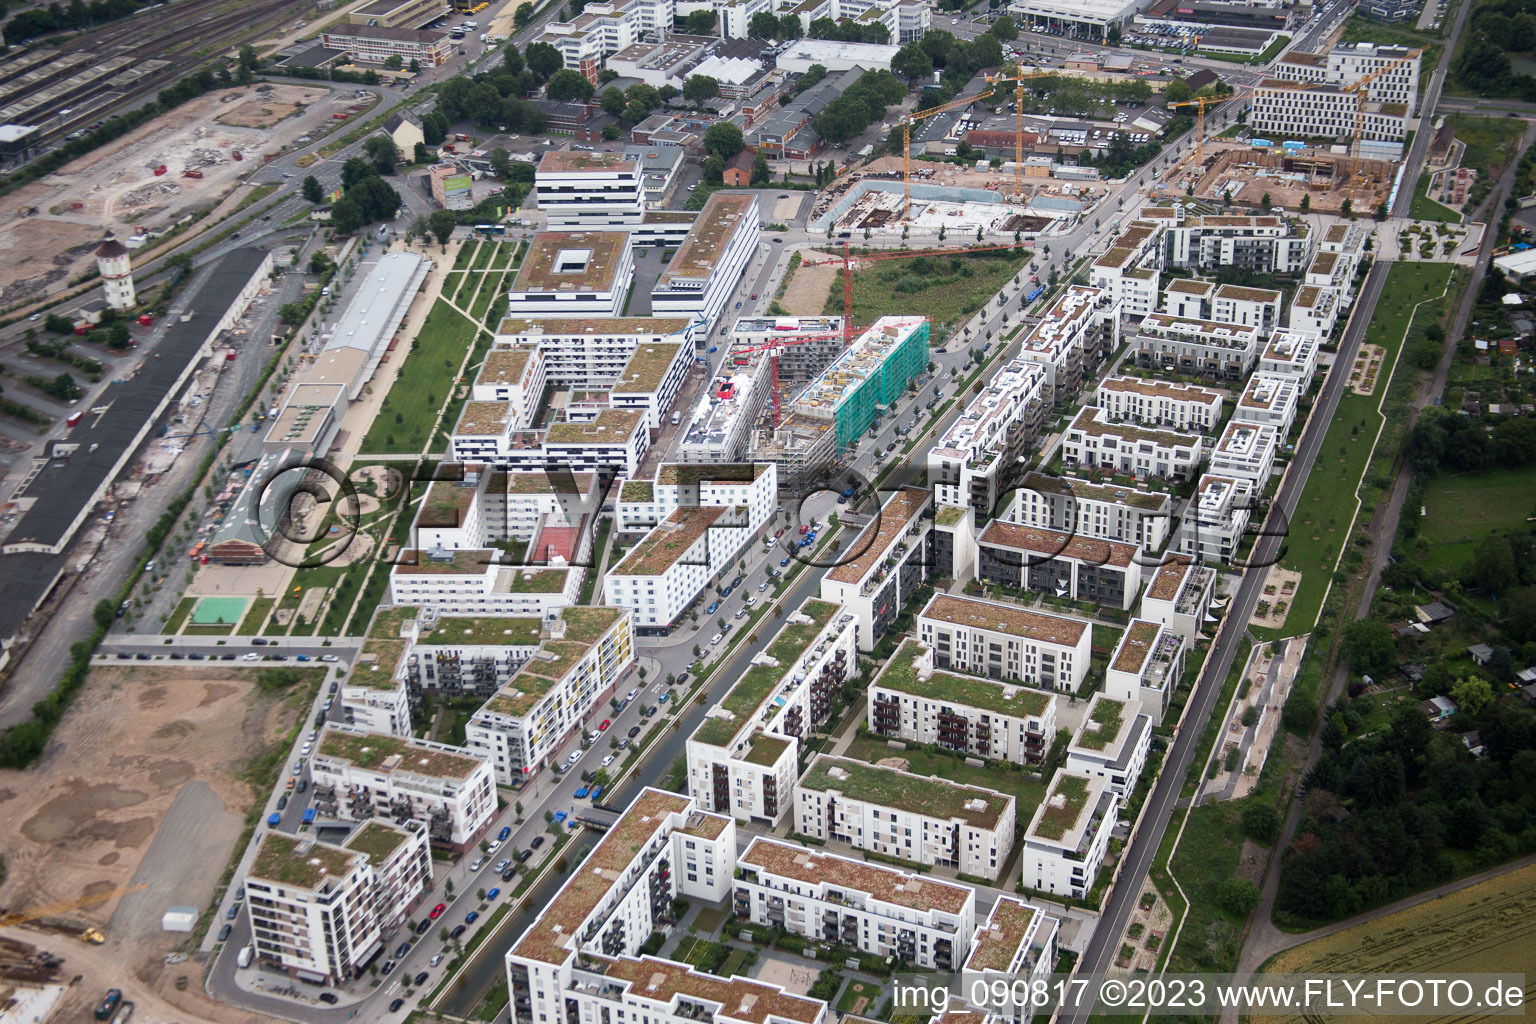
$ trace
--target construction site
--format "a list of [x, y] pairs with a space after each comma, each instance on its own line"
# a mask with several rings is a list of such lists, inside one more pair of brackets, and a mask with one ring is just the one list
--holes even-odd
[[1224, 198], [1239, 206], [1260, 207], [1266, 203], [1278, 209], [1299, 210], [1305, 197], [1312, 213], [1338, 213], [1347, 199], [1354, 211], [1370, 211], [1390, 197], [1397, 166], [1393, 161], [1357, 157], [1314, 149], [1260, 148], [1219, 139], [1208, 139], [1194, 157], [1170, 170], [1164, 183], [1181, 194], [1191, 185], [1196, 197], [1221, 202]]

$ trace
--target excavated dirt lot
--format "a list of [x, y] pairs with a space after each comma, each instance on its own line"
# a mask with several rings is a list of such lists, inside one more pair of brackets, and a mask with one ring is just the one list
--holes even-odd
[[[193, 936], [161, 932], [160, 916], [169, 905], [208, 906], [240, 836], [244, 817], [258, 797], [240, 775], [254, 758], [291, 728], [300, 706], [295, 698], [268, 697], [255, 690], [255, 672], [223, 667], [135, 668], [96, 668], [40, 764], [30, 771], [0, 771], [0, 813], [11, 825], [0, 838], [6, 871], [0, 902], [10, 911], [67, 901], [141, 882], [148, 888], [60, 915], [60, 919], [107, 930], [107, 944], [94, 948], [32, 926], [9, 930], [16, 937], [49, 947], [69, 958], [70, 973], [85, 973], [84, 983], [71, 989], [62, 1019], [83, 1019], [88, 1002], [116, 984], [132, 999], [134, 982], [183, 1008], [183, 1014], [160, 1019], [251, 1020], [206, 1002], [196, 981], [179, 993], [166, 975], [201, 973], [195, 962], [166, 967], [164, 957]], [[154, 857], [144, 858], [160, 830]], [[68, 1015], [78, 998], [80, 1013]]]
[[[0, 210], [0, 306], [37, 296], [90, 268], [92, 251], [108, 228], [124, 239], [141, 228], [164, 229], [191, 212], [213, 206], [237, 184], [261, 167], [263, 152], [272, 152], [325, 122], [351, 97], [313, 86], [269, 84], [218, 91], [193, 100], [15, 192]], [[189, 168], [202, 172], [202, 179], [182, 177]], [[153, 171], [163, 164], [167, 171], [158, 177]]]

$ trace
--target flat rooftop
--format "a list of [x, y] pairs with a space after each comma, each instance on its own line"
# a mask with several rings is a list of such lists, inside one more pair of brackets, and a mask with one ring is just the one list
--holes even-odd
[[917, 697], [955, 704], [1019, 718], [1043, 717], [1055, 698], [1047, 691], [955, 672], [935, 669], [925, 676], [918, 671], [916, 663], [926, 649], [917, 640], [907, 636], [871, 684]]
[[674, 567], [704, 534], [724, 516], [727, 510], [717, 506], [684, 506], [676, 509], [664, 520], [650, 531], [618, 564], [608, 570], [608, 576], [661, 576]]
[[247, 877], [275, 883], [294, 889], [317, 890], [328, 878], [339, 880], [346, 876], [357, 854], [352, 851], [308, 838], [295, 836], [269, 830], [263, 834]]
[[853, 393], [864, 380], [882, 369], [886, 359], [915, 331], [927, 324], [927, 318], [887, 316], [879, 319], [874, 326], [864, 332], [806, 387], [792, 402], [795, 411], [830, 419], [848, 395]]
[[725, 484], [750, 484], [767, 472], [769, 464], [765, 463], [740, 462], [736, 463], [701, 464], [685, 463], [664, 463], [658, 468], [655, 483], [664, 486], [693, 486], [704, 483]]
[[515, 294], [537, 294], [610, 291], [617, 285], [618, 271], [629, 243], [629, 234], [621, 231], [587, 231], [583, 232], [540, 232], [534, 236], [510, 291]]
[[978, 543], [1002, 547], [1026, 553], [1030, 558], [1028, 564], [1039, 564], [1058, 557], [1074, 558], [1094, 565], [1106, 565], [1118, 568], [1128, 568], [1133, 564], [1137, 550], [1134, 545], [1108, 540], [1098, 540], [1082, 536], [1011, 523], [1001, 520], [992, 520], [978, 537]]
[[977, 932], [974, 945], [965, 965], [966, 972], [1006, 971], [1012, 964], [1020, 947], [1029, 938], [1035, 919], [1042, 912], [1037, 908], [1007, 896], [998, 898], [986, 922]]
[[1108, 697], [1101, 693], [1094, 694], [1072, 746], [1095, 751], [1103, 751], [1115, 747], [1133, 718], [1135, 709], [1128, 705], [1140, 705], [1137, 701], [1129, 702]]
[[1046, 376], [1045, 368], [1032, 361], [1016, 359], [1009, 362], [987, 382], [983, 390], [971, 399], [964, 412], [936, 444], [936, 449], [973, 457], [990, 443], [995, 444], [1004, 438], [998, 422], [1020, 414], [1027, 408], [1029, 403], [1040, 399]]
[[510, 403], [503, 401], [471, 401], [464, 404], [454, 433], [462, 435], [489, 435], [500, 436], [506, 434], [510, 418]]
[[493, 349], [487, 353], [477, 379], [477, 384], [510, 386], [519, 382], [530, 361], [536, 353], [532, 347], [518, 347]]
[[1177, 595], [1185, 580], [1193, 569], [1193, 563], [1185, 557], [1173, 556], [1157, 570], [1147, 590], [1146, 596], [1158, 600], [1173, 600]]
[[798, 783], [799, 787], [821, 792], [836, 791], [850, 799], [946, 820], [960, 819], [976, 829], [996, 829], [1013, 798], [991, 790], [961, 785], [850, 759], [818, 754]]
[[1111, 663], [1111, 668], [1117, 671], [1139, 674], [1151, 653], [1153, 645], [1161, 628], [1159, 623], [1138, 619], [1132, 621], [1122, 636], [1118, 649]]
[[689, 320], [685, 317], [508, 317], [501, 321], [497, 331], [498, 336], [528, 337], [597, 335], [625, 337], [635, 335], [655, 337], [659, 338], [681, 333], [689, 326]]
[[680, 343], [658, 342], [642, 342], [636, 349], [611, 391], [623, 393], [654, 393], [660, 388], [670, 367], [676, 362], [683, 347]]
[[1219, 391], [1187, 383], [1170, 382], [1159, 379], [1117, 375], [1105, 379], [1099, 384], [1100, 390], [1140, 394], [1145, 396], [1180, 401], [1192, 401], [1207, 404], [1220, 401], [1223, 396]]
[[620, 153], [603, 153], [572, 150], [545, 153], [539, 163], [536, 174], [570, 174], [604, 172], [638, 171], [639, 166], [637, 162]]
[[710, 195], [691, 229], [656, 283], [655, 291], [665, 290], [678, 280], [706, 280], [717, 271], [719, 262], [728, 245], [747, 217], [756, 200], [753, 193], [718, 191]]
[[863, 531], [847, 551], [857, 555], [841, 564], [827, 574], [826, 579], [845, 584], [859, 584], [877, 567], [911, 524], [931, 502], [931, 492], [909, 487], [896, 492], [882, 508], [879, 514]]
[[1092, 624], [1087, 621], [1029, 611], [1015, 606], [958, 597], [946, 594], [936, 594], [918, 617], [968, 628], [1003, 633], [1038, 642], [1045, 642], [1066, 646], [1076, 646]]
[[1036, 491], [1043, 494], [1067, 494], [1078, 500], [1089, 500], [1129, 506], [1149, 511], [1159, 511], [1171, 504], [1168, 495], [1148, 492], [1111, 484], [1098, 484], [1074, 478], [1057, 477], [1038, 472], [1031, 472], [1025, 476], [1019, 485], [1019, 489]]
[[765, 1024], [772, 1018], [812, 1024], [824, 1010], [825, 1004], [820, 1001], [789, 994], [776, 986], [739, 976], [723, 979], [696, 971], [686, 965], [667, 960], [646, 957], [641, 959], [624, 958], [610, 963], [605, 972], [607, 978], [629, 981], [631, 993], [667, 1005], [680, 995], [719, 1004], [718, 1018], [752, 1024]]
[[616, 409], [603, 409], [591, 422], [560, 422], [549, 426], [545, 436], [546, 444], [577, 444], [626, 445], [643, 423], [644, 413], [640, 410]]
[[737, 861], [741, 868], [754, 868], [811, 886], [832, 885], [846, 891], [861, 892], [883, 902], [923, 912], [932, 910], [959, 915], [973, 895], [972, 889], [914, 873], [813, 850], [768, 838], [756, 837]]
[[468, 779], [482, 762], [468, 753], [456, 754], [431, 746], [423, 746], [403, 737], [379, 733], [359, 734], [327, 727], [321, 736], [314, 754], [345, 761], [357, 768], [387, 774], [398, 772], [447, 779]]
[[1093, 809], [1106, 786], [1106, 780], [1100, 777], [1091, 777], [1060, 771], [1057, 775], [1045, 798], [1038, 806], [1026, 834], [1026, 838], [1035, 838], [1076, 849], [1090, 822]]
[[1197, 448], [1201, 445], [1199, 435], [1184, 433], [1170, 429], [1151, 428], [1125, 422], [1110, 420], [1101, 408], [1090, 405], [1084, 405], [1069, 426], [1070, 430], [1097, 437], [1110, 436], [1127, 439], [1137, 442], [1147, 442], [1166, 448], [1184, 447]]

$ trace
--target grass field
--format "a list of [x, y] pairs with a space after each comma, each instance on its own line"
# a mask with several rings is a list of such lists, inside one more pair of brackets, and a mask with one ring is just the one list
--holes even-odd
[[[1027, 268], [1032, 254], [1028, 249], [989, 254], [886, 261], [856, 266], [853, 272], [853, 316], [856, 324], [869, 324], [895, 310], [917, 310], [931, 319], [937, 337], [941, 326], [954, 323], [976, 311], [1021, 270]], [[843, 309], [841, 273], [835, 277], [823, 310], [828, 315], [842, 315]], [[959, 247], [972, 240], [950, 238], [947, 244]]]
[[1536, 511], [1536, 467], [1516, 470], [1494, 470], [1438, 478], [1426, 484], [1420, 537], [1430, 548], [1424, 563], [1428, 569], [1459, 569], [1472, 559], [1477, 544], [1490, 534], [1518, 528]]
[[[1307, 633], [1314, 625], [1357, 505], [1356, 495], [1383, 419], [1378, 409], [1388, 387], [1388, 379], [1417, 304], [1441, 295], [1450, 277], [1451, 265], [1434, 263], [1394, 264], [1365, 334], [1364, 343], [1384, 347], [1387, 358], [1372, 395], [1359, 395], [1347, 390], [1342, 397], [1297, 506], [1283, 547], [1282, 566], [1303, 574], [1282, 630], [1254, 628], [1254, 632], [1262, 640]], [[1339, 367], [1336, 372], [1348, 372], [1348, 367]]]
[[1410, 217], [1419, 220], [1455, 223], [1460, 223], [1462, 218], [1459, 213], [1428, 197], [1427, 193], [1431, 175], [1426, 173], [1420, 175], [1410, 206]]
[[424, 450], [438, 412], [454, 387], [456, 375], [465, 353], [475, 339], [474, 325], [445, 302], [439, 299], [427, 319], [402, 367], [398, 379], [381, 405], [379, 415], [360, 445], [363, 453], [396, 454], [416, 453]]
[[[1427, 974], [1529, 972], [1536, 933], [1536, 866], [1527, 866], [1416, 906], [1286, 950], [1263, 966], [1268, 973], [1340, 972], [1355, 974], [1406, 973]], [[1298, 1022], [1318, 1018], [1300, 1015], [1247, 1018], [1255, 1022]], [[1440, 1019], [1482, 1019], [1474, 1014]]]
[[1016, 799], [1016, 813], [1018, 821], [1027, 823], [1045, 794], [1045, 786], [1029, 775], [1011, 771], [1006, 772], [969, 765], [961, 758], [938, 753], [928, 754], [920, 747], [910, 746], [904, 751], [890, 748], [884, 740], [859, 736], [850, 745], [847, 756], [872, 763], [886, 757], [901, 757], [909, 762], [911, 771], [919, 775], [934, 776], [964, 785], [972, 785], [1014, 795]]
[[165, 634], [169, 635], [177, 633], [187, 621], [196, 605], [197, 601], [195, 598], [183, 598], [173, 611], [164, 628]]

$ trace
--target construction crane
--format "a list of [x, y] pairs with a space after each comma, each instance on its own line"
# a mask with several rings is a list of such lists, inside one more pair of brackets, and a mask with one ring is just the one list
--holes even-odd
[[1198, 108], [1195, 141], [1196, 168], [1203, 166], [1203, 147], [1205, 114], [1207, 107], [1214, 107], [1253, 90], [1245, 89], [1218, 96], [1203, 97], [1167, 104], [1168, 109], [1194, 106]]
[[[0, 916], [0, 927], [19, 925], [100, 903], [147, 888], [146, 884], [141, 883], [79, 898], [48, 905], [23, 912], [11, 913]], [[106, 939], [99, 930], [86, 927], [78, 935], [84, 941], [98, 945]]]
[[1011, 81], [1016, 83], [1015, 92], [1016, 131], [1015, 148], [1015, 193], [1020, 197], [1023, 193], [1023, 117], [1024, 81], [1043, 78], [1057, 78], [1064, 77], [1059, 71], [1034, 71], [1026, 72], [1017, 67], [1014, 73], [986, 77], [987, 84], [998, 84]]
[[903, 133], [903, 171], [904, 193], [900, 219], [904, 222], [908, 220], [910, 211], [911, 165], [910, 137], [912, 124], [932, 116], [971, 105], [980, 98], [976, 94], [955, 99], [946, 103], [909, 114], [900, 120]]
[[1345, 87], [1344, 91], [1356, 93], [1356, 107], [1351, 149], [1351, 156], [1359, 160], [1363, 132], [1366, 96], [1366, 89], [1371, 83], [1384, 74], [1406, 64], [1422, 55], [1427, 48], [1420, 48], [1400, 58], [1395, 59], [1363, 77], [1352, 85]]
[[[779, 352], [782, 348], [810, 343], [831, 338], [843, 338], [845, 348], [853, 330], [846, 327], [843, 331], [797, 335], [792, 338], [785, 338], [750, 346], [734, 347], [729, 351], [735, 366], [745, 366], [749, 361], [745, 357], [764, 351], [769, 352], [771, 383], [770, 393], [773, 425], [776, 429], [782, 420]], [[861, 332], [868, 329], [867, 325], [855, 329]]]

